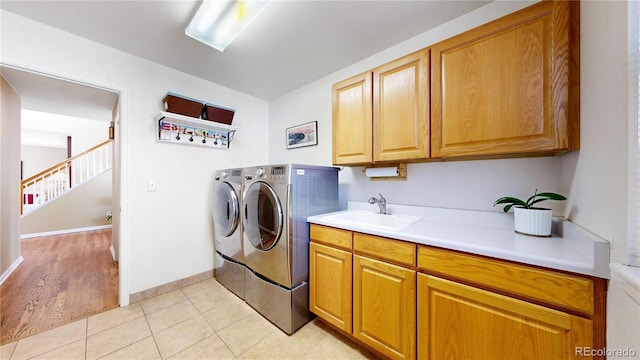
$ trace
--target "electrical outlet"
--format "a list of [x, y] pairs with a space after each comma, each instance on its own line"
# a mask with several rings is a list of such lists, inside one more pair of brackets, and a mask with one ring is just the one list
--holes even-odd
[[148, 182], [148, 191], [156, 191], [156, 180], [154, 179], [150, 179]]

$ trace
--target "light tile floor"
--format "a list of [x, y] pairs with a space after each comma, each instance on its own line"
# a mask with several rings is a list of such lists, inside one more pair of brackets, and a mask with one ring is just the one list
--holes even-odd
[[286, 335], [214, 279], [210, 279], [124, 307], [115, 309], [44, 332], [0, 347], [0, 360], [38, 359], [258, 359], [377, 359], [375, 355], [360, 347], [318, 320], [310, 322], [291, 336]]

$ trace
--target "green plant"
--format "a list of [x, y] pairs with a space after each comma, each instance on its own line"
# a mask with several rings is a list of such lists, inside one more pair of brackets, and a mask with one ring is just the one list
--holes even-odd
[[547, 200], [557, 200], [559, 201], [566, 200], [565, 196], [558, 194], [549, 192], [537, 193], [537, 189], [536, 189], [533, 196], [529, 197], [526, 201], [513, 197], [502, 197], [498, 199], [494, 202], [493, 206], [500, 204], [506, 204], [503, 209], [504, 212], [508, 212], [513, 206], [519, 207], [527, 209], [532, 209], [534, 204]]

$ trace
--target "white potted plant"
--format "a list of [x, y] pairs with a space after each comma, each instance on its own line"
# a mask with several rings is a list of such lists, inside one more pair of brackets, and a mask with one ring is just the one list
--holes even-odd
[[556, 200], [561, 201], [567, 199], [562, 195], [549, 192], [537, 193], [537, 188], [533, 196], [529, 197], [526, 201], [513, 197], [503, 197], [498, 199], [494, 202], [494, 206], [500, 204], [505, 204], [503, 210], [506, 214], [513, 206], [514, 212], [515, 231], [524, 234], [538, 236], [551, 236], [552, 213], [551, 209], [535, 207], [533, 205], [546, 200]]

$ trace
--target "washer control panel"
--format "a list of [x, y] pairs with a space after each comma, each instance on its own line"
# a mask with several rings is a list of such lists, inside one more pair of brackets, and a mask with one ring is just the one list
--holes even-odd
[[242, 175], [243, 169], [239, 168], [240, 169], [233, 169], [219, 170], [215, 172], [215, 176], [214, 177], [215, 181], [228, 181], [237, 183], [241, 183], [242, 181]]

